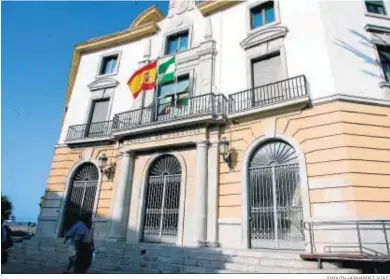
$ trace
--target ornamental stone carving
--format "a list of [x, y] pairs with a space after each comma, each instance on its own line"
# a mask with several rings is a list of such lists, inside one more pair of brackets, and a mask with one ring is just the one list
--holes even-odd
[[168, 17], [173, 17], [173, 16], [182, 14], [189, 10], [193, 9], [195, 4], [195, 1], [193, 0], [170, 0], [168, 15]]

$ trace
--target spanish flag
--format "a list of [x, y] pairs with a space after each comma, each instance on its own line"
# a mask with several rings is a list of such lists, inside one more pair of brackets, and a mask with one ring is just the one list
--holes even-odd
[[135, 100], [136, 99], [141, 91], [151, 90], [154, 88], [156, 79], [156, 73], [157, 61], [156, 61], [144, 66], [135, 72], [130, 78], [128, 82], [128, 84], [129, 88], [132, 93], [132, 94]]

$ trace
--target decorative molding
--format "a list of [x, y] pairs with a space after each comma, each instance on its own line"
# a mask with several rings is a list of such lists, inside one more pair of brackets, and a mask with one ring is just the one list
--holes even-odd
[[382, 15], [368, 12], [367, 13], [366, 11], [365, 16], [370, 17], [377, 18], [381, 19], [390, 20], [390, 16], [386, 15]]
[[98, 79], [89, 84], [88, 87], [91, 91], [96, 90], [98, 90], [108, 88], [116, 87], [120, 84], [119, 83], [117, 80], [110, 78], [101, 78], [103, 79]]
[[88, 161], [91, 160], [94, 149], [95, 148], [86, 148], [82, 150], [82, 157], [84, 161]]
[[[165, 31], [164, 36], [163, 34], [162, 47], [160, 53], [160, 57], [168, 56], [172, 54], [167, 54], [165, 53], [167, 40], [169, 36], [177, 34], [183, 32], [188, 31], [188, 49], [183, 52], [190, 50], [192, 46], [193, 42], [192, 38], [193, 28], [193, 20], [190, 18], [186, 16], [181, 16], [177, 18], [173, 20], [173, 21]], [[179, 54], [184, 51], [179, 51], [178, 54]]]
[[198, 8], [204, 17], [205, 16], [211, 15], [218, 12], [231, 7], [237, 4], [244, 2], [245, 1], [235, 0], [228, 0], [230, 1], [224, 0], [219, 0], [213, 1], [205, 0], [197, 5]]
[[[182, 129], [171, 132], [167, 132], [161, 133], [145, 136], [141, 136], [130, 139], [124, 140], [123, 142], [123, 146], [129, 145], [133, 145], [139, 143], [144, 143], [159, 140], [165, 140], [184, 137], [188, 136], [192, 136], [205, 133], [205, 130], [201, 128], [188, 128], [186, 129]], [[128, 152], [128, 150], [124, 150], [123, 152]]]
[[137, 27], [141, 27], [147, 24], [152, 23], [157, 23], [161, 21], [164, 17], [161, 12], [157, 6], [152, 6], [152, 7], [146, 10], [139, 15], [132, 23], [129, 27], [129, 30], [133, 30], [137, 28]]
[[376, 25], [370, 24], [366, 24], [364, 27], [364, 29], [368, 32], [390, 32], [390, 27]]
[[338, 101], [350, 102], [355, 103], [371, 105], [376, 105], [390, 107], [390, 100], [379, 99], [373, 98], [364, 97], [356, 96], [345, 94], [335, 94], [333, 95], [314, 99], [310, 102], [314, 105], [318, 105], [322, 104], [327, 103]]
[[205, 41], [212, 40], [213, 36], [212, 35], [212, 27], [211, 18], [208, 18], [206, 24], [205, 28], [204, 39]]
[[218, 224], [221, 225], [241, 225], [241, 220], [238, 218], [219, 218], [218, 220]]
[[382, 88], [386, 88], [384, 87], [390, 88], [390, 82], [384, 81], [383, 81], [379, 83], [379, 87]]
[[195, 5], [195, 0], [170, 0], [168, 13], [168, 17], [170, 18], [176, 15], [179, 15], [184, 13], [188, 11], [193, 9]]
[[283, 37], [285, 37], [289, 29], [285, 26], [277, 25], [274, 26], [270, 26], [269, 28], [261, 29], [257, 31], [251, 33], [239, 44], [245, 49], [247, 49], [256, 45], [272, 40]]

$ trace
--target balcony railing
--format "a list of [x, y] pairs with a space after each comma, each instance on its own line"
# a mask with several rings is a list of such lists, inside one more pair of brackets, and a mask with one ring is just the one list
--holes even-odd
[[302, 75], [284, 80], [250, 89], [229, 95], [229, 113], [236, 113], [247, 110], [260, 107], [267, 106], [282, 102], [296, 99], [308, 95], [305, 76]]
[[85, 139], [107, 137], [111, 135], [112, 125], [112, 121], [105, 121], [101, 122], [97, 122], [88, 124], [74, 125], [69, 127], [66, 139], [66, 141], [71, 141], [83, 139]]
[[70, 126], [67, 135], [66, 141], [70, 141], [93, 138], [108, 137], [114, 132], [129, 130], [159, 123], [188, 118], [195, 118], [204, 116], [208, 116], [214, 119], [217, 117], [225, 117], [256, 108], [264, 107], [297, 99], [308, 96], [307, 85], [305, 75], [295, 77], [228, 95], [228, 99], [225, 95], [211, 93], [203, 95], [191, 97], [170, 103], [165, 103], [133, 110], [116, 114], [112, 121], [107, 121], [88, 124], [76, 125]]
[[140, 127], [145, 125], [177, 119], [207, 115], [211, 115], [213, 116], [227, 114], [227, 100], [225, 96], [221, 95], [210, 94], [208, 94], [192, 97], [179, 102], [165, 103], [129, 111], [117, 114], [114, 117], [113, 131], [127, 130]]

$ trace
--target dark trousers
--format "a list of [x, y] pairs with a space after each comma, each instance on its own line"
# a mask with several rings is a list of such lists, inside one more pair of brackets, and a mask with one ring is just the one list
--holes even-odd
[[6, 250], [1, 250], [1, 264], [4, 264], [8, 262], [8, 251]]
[[91, 265], [92, 261], [93, 253], [90, 244], [82, 243], [77, 246], [76, 251], [76, 257], [74, 269], [74, 273], [78, 273], [78, 274], [82, 273], [86, 273]]

